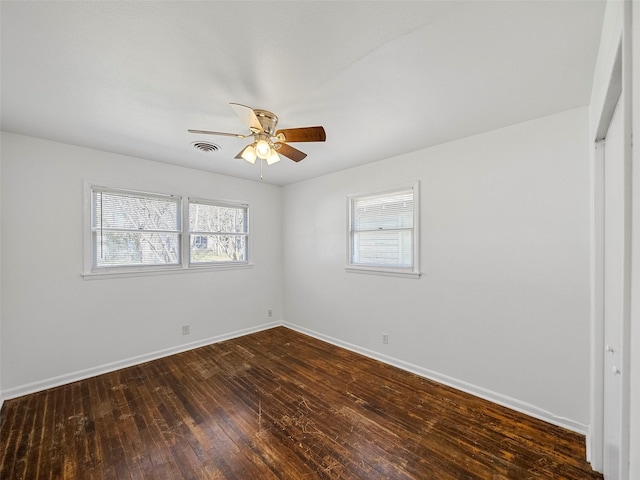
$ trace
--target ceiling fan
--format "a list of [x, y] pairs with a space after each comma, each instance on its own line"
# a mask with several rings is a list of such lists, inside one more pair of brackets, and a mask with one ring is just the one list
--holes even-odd
[[323, 142], [327, 139], [324, 128], [320, 126], [275, 130], [279, 118], [270, 111], [256, 109], [236, 103], [229, 103], [243, 122], [250, 130], [249, 134], [241, 134], [189, 129], [189, 133], [229, 136], [240, 138], [253, 138], [253, 142], [245, 147], [236, 155], [235, 159], [244, 159], [253, 165], [258, 158], [266, 161], [269, 166], [280, 161], [280, 154], [296, 162], [303, 160], [307, 155], [303, 152], [291, 146], [287, 142]]

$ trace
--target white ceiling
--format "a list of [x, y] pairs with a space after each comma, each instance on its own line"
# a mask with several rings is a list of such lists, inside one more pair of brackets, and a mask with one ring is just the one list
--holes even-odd
[[[297, 164], [286, 159], [265, 169], [264, 182], [283, 185], [588, 104], [605, 6], [602, 1], [297, 1], [205, 1], [55, 2], [3, 1], [1, 5], [1, 126], [2, 130], [255, 180], [259, 180], [259, 167], [233, 158], [248, 141], [243, 139], [188, 134], [187, 128], [248, 133], [228, 103], [235, 102], [277, 113], [280, 128], [323, 125], [327, 133], [327, 143], [293, 143], [309, 157]], [[200, 139], [220, 145], [218, 153], [202, 153], [190, 144]]]

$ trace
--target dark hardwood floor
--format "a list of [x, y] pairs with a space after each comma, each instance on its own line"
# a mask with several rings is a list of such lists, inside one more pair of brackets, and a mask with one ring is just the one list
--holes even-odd
[[298, 333], [279, 327], [5, 402], [0, 423], [1, 480], [38, 479], [367, 479], [601, 479], [585, 461], [584, 437]]

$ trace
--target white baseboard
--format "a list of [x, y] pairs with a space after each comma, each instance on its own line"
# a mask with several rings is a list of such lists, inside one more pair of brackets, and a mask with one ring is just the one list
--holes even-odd
[[446, 385], [530, 416], [584, 435], [589, 435], [589, 426], [559, 416], [530, 404], [510, 397], [428, 369], [323, 334], [297, 325], [285, 322], [273, 322], [220, 335], [126, 359], [16, 387], [0, 392], [0, 409], [3, 401], [81, 380], [200, 347], [212, 344], [279, 326], [283, 326], [318, 339], [374, 359]]
[[510, 397], [428, 369], [349, 343], [291, 323], [284, 322], [283, 326], [318, 339], [377, 360], [404, 370], [484, 399], [538, 419], [583, 435], [587, 435], [589, 429], [587, 425], [562, 417], [557, 416], [552, 413], [528, 403]]
[[10, 399], [33, 393], [114, 371], [172, 355], [186, 351], [264, 330], [282, 325], [279, 321], [265, 324], [220, 335], [165, 349], [86, 369], [35, 382], [22, 385], [2, 391], [0, 395], [1, 401]]

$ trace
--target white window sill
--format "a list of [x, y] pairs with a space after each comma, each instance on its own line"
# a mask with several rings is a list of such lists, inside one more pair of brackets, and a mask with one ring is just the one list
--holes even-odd
[[253, 268], [253, 263], [231, 263], [227, 264], [207, 265], [193, 265], [189, 267], [157, 268], [159, 269], [138, 269], [134, 267], [130, 269], [106, 269], [98, 271], [86, 272], [82, 274], [83, 280], [92, 280], [149, 276], [178, 274], [200, 272], [208, 272], [224, 270], [229, 270], [248, 269]]
[[351, 273], [365, 274], [386, 276], [419, 279], [422, 274], [418, 271], [408, 270], [377, 267], [370, 267], [347, 265], [345, 268], [346, 272]]

